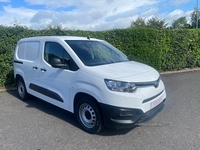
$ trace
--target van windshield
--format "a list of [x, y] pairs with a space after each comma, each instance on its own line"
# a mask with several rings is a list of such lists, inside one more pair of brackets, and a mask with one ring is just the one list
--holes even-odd
[[116, 63], [120, 62], [129, 61], [126, 55], [125, 55], [113, 46], [110, 44], [104, 41], [99, 41], [81, 40], [66, 40], [66, 42], [72, 49], [80, 59], [86, 66], [94, 66], [107, 64]]

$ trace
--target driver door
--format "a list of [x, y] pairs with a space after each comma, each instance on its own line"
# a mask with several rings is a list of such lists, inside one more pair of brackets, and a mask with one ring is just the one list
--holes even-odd
[[34, 88], [36, 92], [40, 93], [41, 98], [48, 102], [68, 110], [69, 106], [69, 99], [70, 83], [70, 79], [73, 72], [72, 70], [61, 68], [55, 68], [51, 66], [51, 62], [53, 58], [55, 58], [59, 59], [63, 63], [67, 63], [68, 60], [71, 59], [69, 55], [62, 45], [57, 42], [46, 41], [44, 47], [43, 57], [41, 60], [41, 66], [40, 71], [38, 77], [39, 85], [33, 85], [32, 88]]

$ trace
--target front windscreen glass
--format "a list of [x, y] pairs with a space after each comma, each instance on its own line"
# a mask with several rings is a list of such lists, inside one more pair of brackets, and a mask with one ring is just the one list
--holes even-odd
[[107, 64], [116, 63], [120, 62], [129, 61], [127, 57], [121, 52], [114, 47], [108, 43], [103, 41], [99, 41], [81, 40], [66, 40], [66, 42], [73, 50], [76, 54], [86, 66], [94, 66]]

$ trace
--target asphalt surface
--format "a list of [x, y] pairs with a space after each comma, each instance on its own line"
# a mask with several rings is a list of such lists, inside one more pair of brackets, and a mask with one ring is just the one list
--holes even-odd
[[106, 129], [96, 135], [91, 135], [81, 130], [74, 116], [70, 113], [36, 98], [25, 102], [19, 100], [16, 91], [4, 92], [0, 92], [0, 150], [75, 150], [73, 149], [82, 150], [163, 150], [200, 150], [200, 79], [200, 71], [199, 71], [185, 73], [169, 74], [161, 75], [166, 87], [167, 97], [164, 109], [148, 122], [133, 129], [117, 130]]

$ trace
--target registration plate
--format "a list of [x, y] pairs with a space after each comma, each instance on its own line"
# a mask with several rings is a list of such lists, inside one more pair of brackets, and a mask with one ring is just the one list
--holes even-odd
[[155, 107], [160, 104], [163, 100], [163, 97], [162, 96], [158, 98], [157, 99], [150, 103], [150, 107], [151, 109]]

